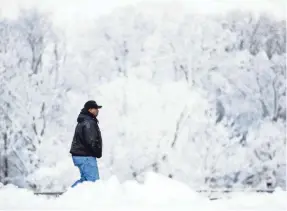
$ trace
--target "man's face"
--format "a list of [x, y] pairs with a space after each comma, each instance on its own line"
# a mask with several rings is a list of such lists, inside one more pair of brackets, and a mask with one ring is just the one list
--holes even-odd
[[91, 112], [96, 118], [98, 116], [99, 110], [95, 108], [90, 108], [92, 109], [89, 109], [90, 114]]

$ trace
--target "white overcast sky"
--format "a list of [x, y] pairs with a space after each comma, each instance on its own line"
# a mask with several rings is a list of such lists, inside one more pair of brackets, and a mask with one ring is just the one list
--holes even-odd
[[110, 11], [114, 8], [118, 6], [122, 6], [130, 4], [139, 0], [0, 0], [0, 9], [2, 15], [8, 17], [12, 17], [16, 15], [20, 8], [26, 8], [35, 7], [41, 10], [52, 12], [57, 20], [63, 20], [76, 19], [74, 15], [81, 16], [78, 18], [84, 17], [88, 18], [94, 16], [98, 14], [102, 14]]
[[[122, 6], [139, 4], [141, 2], [146, 2], [143, 4], [149, 4], [161, 2], [168, 2], [168, 9], [176, 14], [180, 13], [184, 10], [208, 13], [219, 12], [221, 13], [231, 8], [251, 9], [257, 11], [267, 11], [275, 16], [286, 17], [286, 4], [287, 0], [0, 0], [0, 16], [9, 17], [16, 17], [19, 10], [19, 8], [28, 8], [35, 7], [41, 10], [52, 13], [53, 22], [67, 29], [72, 27], [77, 24], [78, 26], [85, 22], [88, 27], [88, 22], [103, 14], [111, 13], [113, 9]], [[180, 7], [180, 2], [185, 2]]]
[[[73, 17], [75, 14], [83, 16], [94, 16], [97, 14], [101, 14], [112, 11], [112, 9], [119, 6], [123, 6], [132, 4], [136, 4], [139, 2], [175, 2], [175, 4], [178, 2], [183, 1], [190, 5], [196, 4], [196, 6], [200, 6], [207, 9], [210, 6], [218, 5], [228, 7], [235, 7], [239, 4], [244, 7], [249, 7], [255, 9], [274, 9], [274, 13], [279, 12], [275, 10], [281, 10], [281, 12], [286, 12], [286, 0], [173, 0], [175, 1], [169, 0], [0, 0], [0, 10], [2, 15], [7, 16], [11, 16], [15, 15], [20, 7], [26, 8], [31, 7], [35, 7], [53, 12], [57, 18], [62, 19], [67, 19]], [[205, 3], [207, 2], [212, 2], [212, 5]]]

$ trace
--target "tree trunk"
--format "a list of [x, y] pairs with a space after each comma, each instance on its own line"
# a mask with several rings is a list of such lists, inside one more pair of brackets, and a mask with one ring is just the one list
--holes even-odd
[[9, 170], [8, 167], [8, 155], [7, 157], [8, 145], [7, 134], [5, 131], [3, 135], [4, 143], [4, 166], [3, 173], [4, 177], [3, 179], [3, 183], [5, 186], [8, 182], [7, 180], [9, 175], [8, 170]]

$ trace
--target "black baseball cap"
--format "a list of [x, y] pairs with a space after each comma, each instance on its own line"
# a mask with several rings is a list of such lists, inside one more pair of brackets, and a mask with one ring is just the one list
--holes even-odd
[[99, 109], [103, 107], [102, 106], [97, 104], [94, 100], [90, 100], [88, 101], [84, 104], [84, 108], [88, 109], [93, 108]]

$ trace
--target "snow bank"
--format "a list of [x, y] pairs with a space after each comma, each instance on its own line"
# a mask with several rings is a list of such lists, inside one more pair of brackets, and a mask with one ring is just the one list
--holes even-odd
[[206, 198], [193, 191], [187, 186], [177, 181], [152, 173], [147, 173], [144, 185], [133, 181], [128, 181], [121, 184], [115, 176], [106, 181], [99, 181], [95, 183], [84, 183], [73, 189], [69, 189], [65, 194], [57, 198], [48, 198], [44, 196], [36, 196], [30, 191], [18, 188], [10, 185], [0, 188], [0, 209], [79, 209], [84, 210], [88, 209], [99, 210], [155, 210], [233, 210], [283, 210], [286, 206], [285, 200], [287, 196], [286, 192], [278, 191], [273, 194], [262, 194], [254, 193], [246, 194], [242, 193], [234, 194], [231, 199], [223, 199], [215, 201], [210, 201]]

